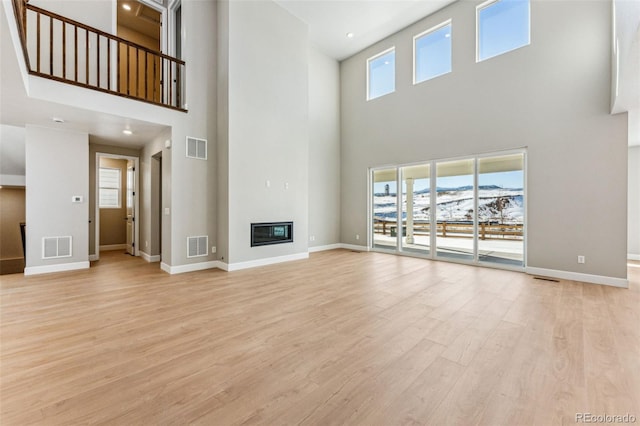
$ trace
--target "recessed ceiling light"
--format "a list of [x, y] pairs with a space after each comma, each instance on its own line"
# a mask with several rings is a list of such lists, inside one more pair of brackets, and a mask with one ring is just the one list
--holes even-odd
[[128, 129], [124, 129], [122, 132], [123, 134], [128, 135], [132, 135], [133, 131], [132, 133], [132, 130]]
[[128, 11], [131, 11], [131, 6], [128, 4], [124, 4], [122, 5], [123, 9], [124, 9]]
[[65, 122], [64, 119], [57, 117], [52, 117], [52, 121], [56, 123], [63, 123]]
[[349, 31], [346, 35], [347, 38], [354, 38], [354, 33], [350, 32]]

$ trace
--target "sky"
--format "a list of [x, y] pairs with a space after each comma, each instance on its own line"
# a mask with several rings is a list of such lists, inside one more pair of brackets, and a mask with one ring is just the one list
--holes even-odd
[[[509, 172], [486, 173], [478, 175], [479, 185], [484, 186], [493, 185], [507, 189], [521, 189], [525, 186], [523, 181], [524, 177], [523, 171], [513, 171]], [[473, 175], [465, 175], [461, 176], [450, 176], [437, 178], [437, 186], [441, 188], [454, 188], [473, 185]], [[392, 194], [396, 192], [396, 181], [390, 182], [378, 182], [374, 184], [374, 193], [385, 193], [385, 184], [389, 184], [389, 190]], [[416, 179], [414, 182], [414, 190], [416, 192], [429, 187], [430, 183], [430, 179]]]

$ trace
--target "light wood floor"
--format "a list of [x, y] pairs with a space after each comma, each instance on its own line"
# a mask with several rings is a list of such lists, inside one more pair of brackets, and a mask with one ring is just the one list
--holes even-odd
[[38, 424], [186, 424], [229, 425], [242, 424], [483, 425], [574, 424], [577, 413], [640, 416], [640, 268], [630, 267], [630, 290], [564, 281], [559, 283], [536, 280], [525, 274], [373, 253], [334, 251], [312, 254], [310, 260], [230, 273], [214, 270], [171, 276], [159, 271], [158, 266], [118, 253], [107, 254], [87, 271], [33, 277], [1, 276], [1, 420], [2, 426]]

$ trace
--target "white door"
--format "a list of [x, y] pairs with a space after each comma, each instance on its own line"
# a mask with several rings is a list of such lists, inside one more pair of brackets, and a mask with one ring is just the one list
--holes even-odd
[[135, 232], [134, 233], [135, 221], [135, 205], [134, 201], [135, 193], [135, 169], [133, 160], [127, 160], [126, 201], [126, 237], [127, 253], [135, 256], [135, 242], [134, 238]]

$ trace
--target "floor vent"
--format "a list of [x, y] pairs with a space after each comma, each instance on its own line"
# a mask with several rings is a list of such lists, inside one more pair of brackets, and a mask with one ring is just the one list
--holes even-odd
[[62, 236], [60, 237], [44, 237], [42, 240], [42, 258], [45, 259], [72, 257], [72, 236]]
[[190, 158], [206, 160], [207, 158], [207, 140], [187, 136], [186, 141], [186, 157]]
[[559, 282], [559, 280], [545, 277], [534, 276], [533, 278], [539, 280], [541, 280], [553, 282]]
[[187, 258], [207, 256], [208, 252], [208, 236], [197, 236], [193, 237], [187, 237]]

